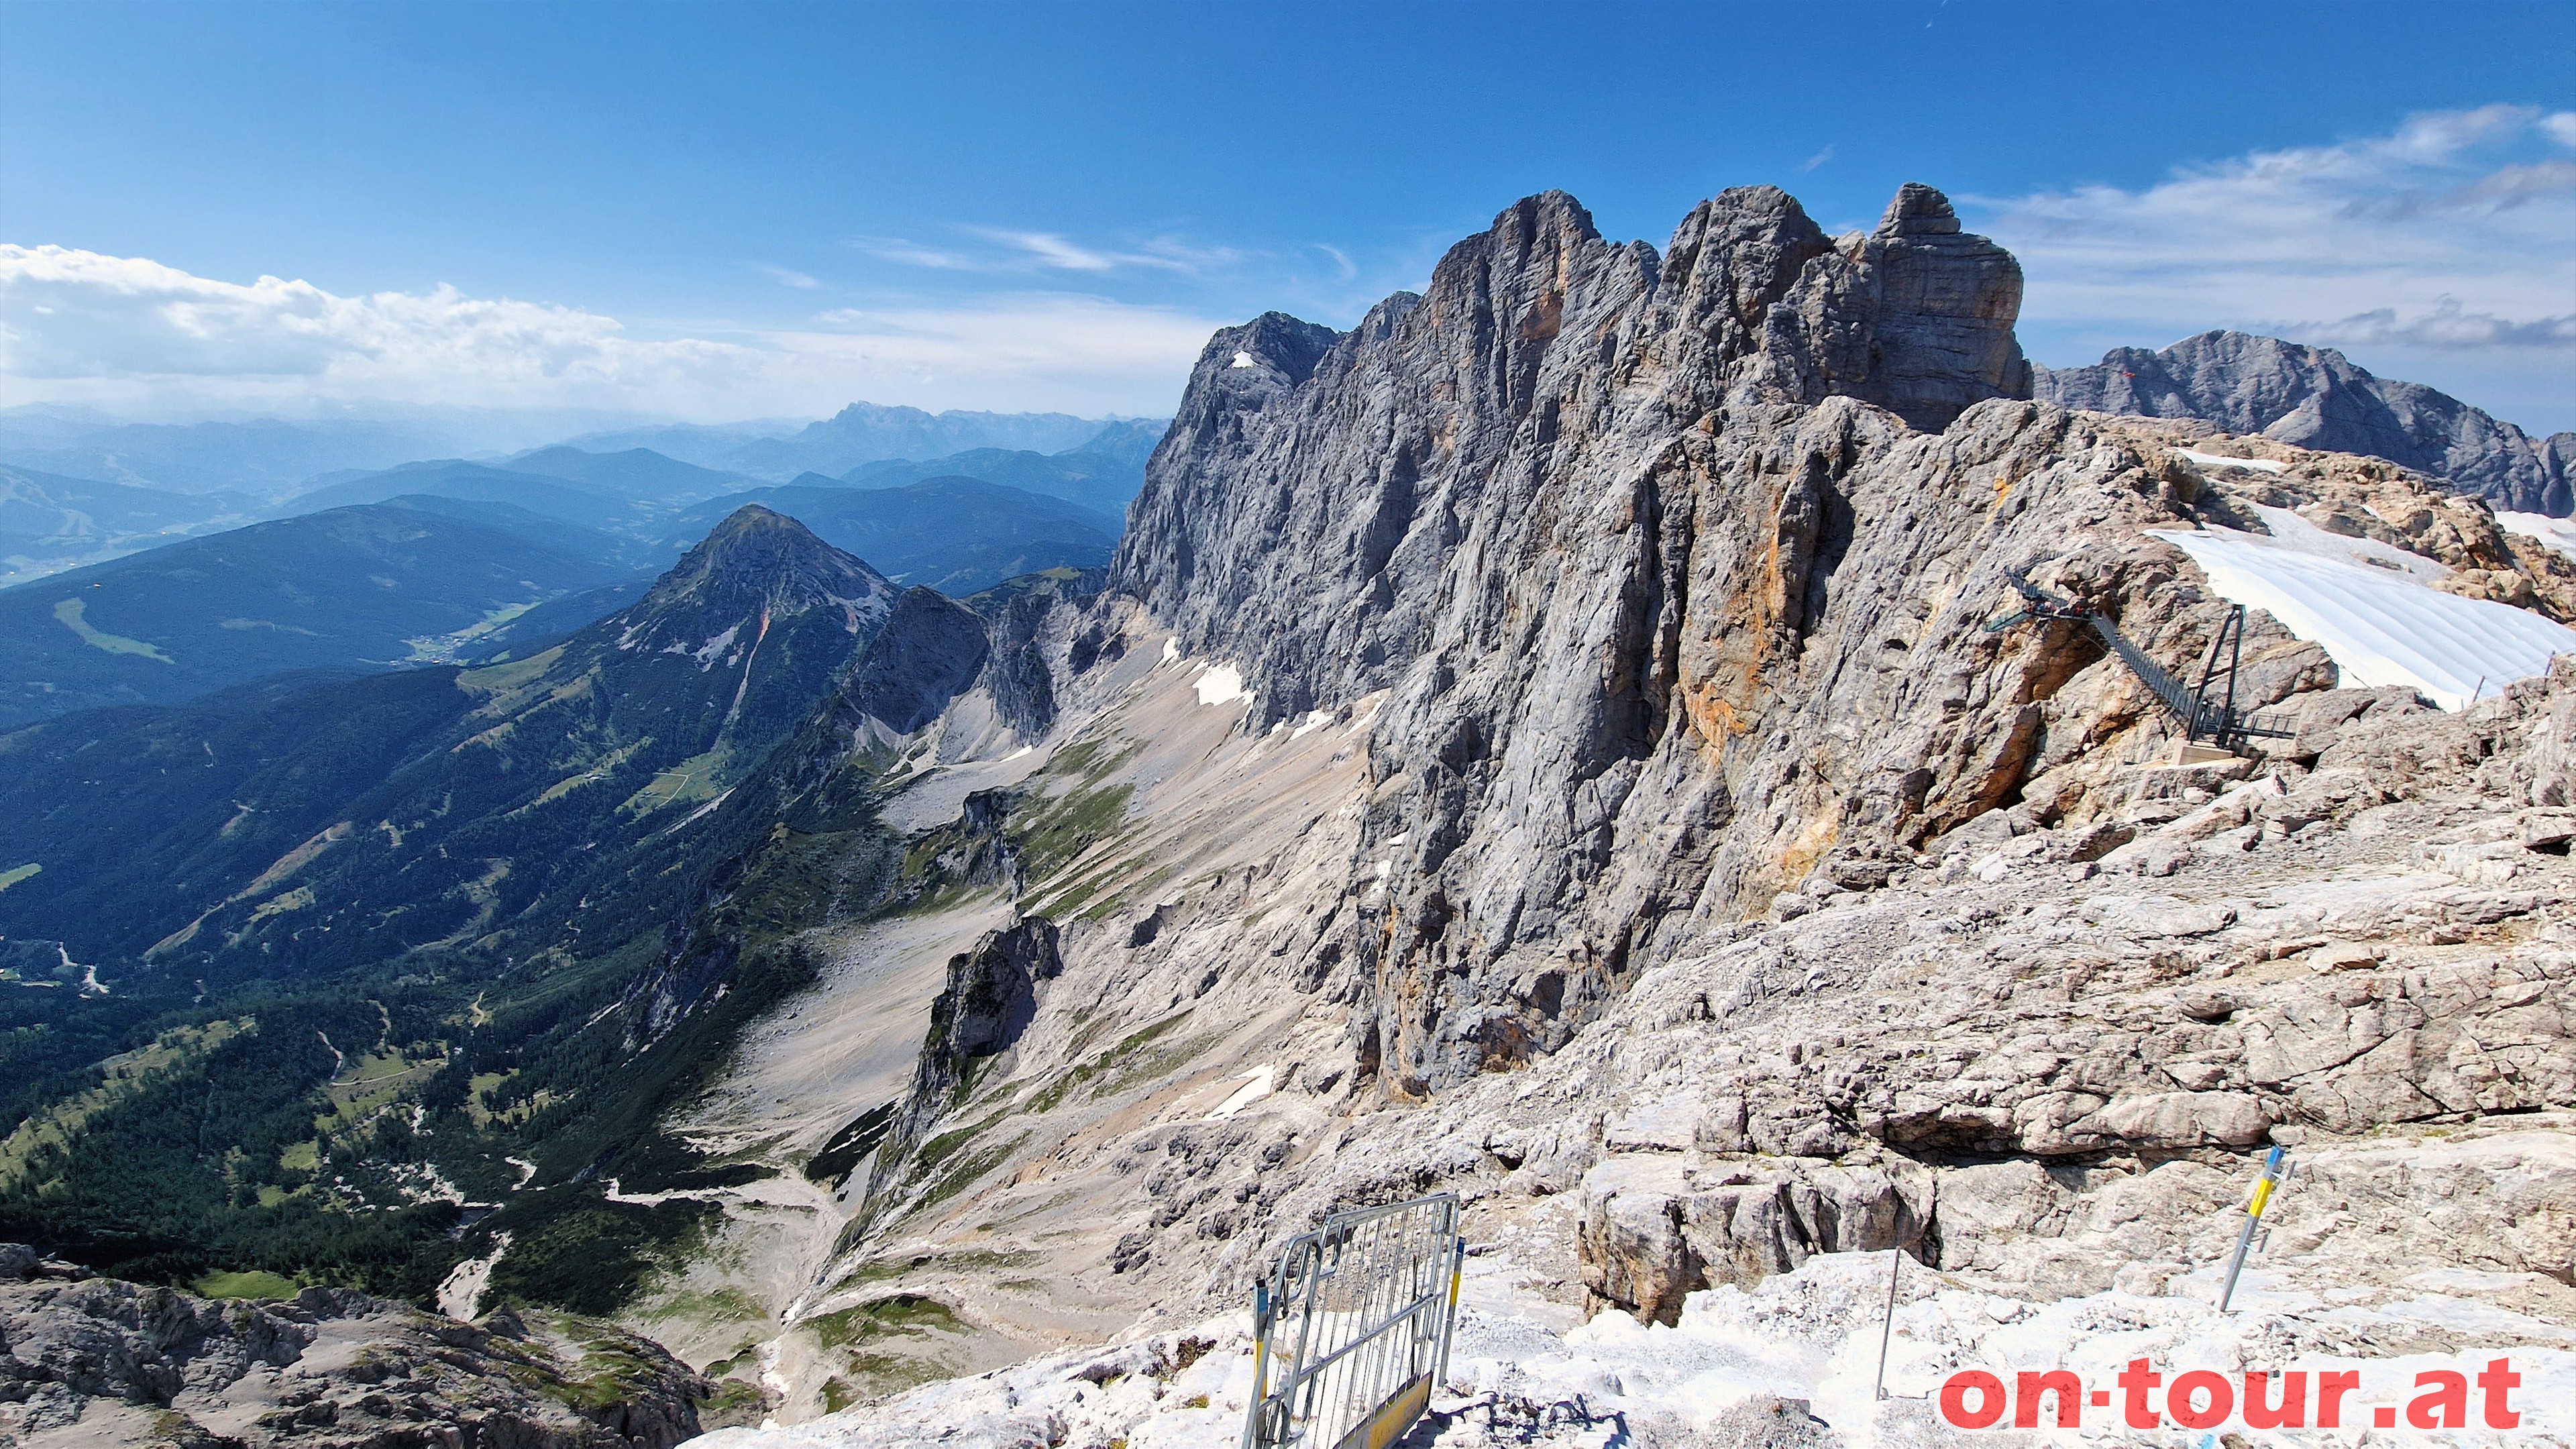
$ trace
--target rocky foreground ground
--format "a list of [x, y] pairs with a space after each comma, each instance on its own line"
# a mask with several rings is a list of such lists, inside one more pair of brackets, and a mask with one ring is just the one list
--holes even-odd
[[[2142, 1353], [2181, 1367], [2358, 1367], [2387, 1404], [2421, 1367], [2511, 1353], [2531, 1412], [2511, 1443], [2576, 1443], [2576, 1113], [2576, 870], [2576, 659], [2463, 713], [2434, 712], [2398, 692], [2333, 691], [2306, 699], [2308, 760], [2127, 767], [2124, 802], [2077, 826], [2050, 829], [2011, 809], [1908, 863], [1817, 876], [1712, 949], [1657, 966], [1561, 1050], [1407, 1107], [1352, 1111], [1330, 1084], [1283, 1080], [1259, 1109], [1166, 1124], [1127, 1144], [1139, 1185], [1175, 1222], [1258, 1196], [1278, 1221], [1302, 1221], [1335, 1205], [1445, 1188], [1468, 1198], [1472, 1266], [1458, 1349], [1421, 1444], [1913, 1444], [1951, 1437], [1930, 1397], [1954, 1368], [2073, 1369], [2102, 1382]], [[1057, 1355], [740, 1440], [740, 1449], [804, 1446], [1221, 1444], [1237, 1436], [1250, 1383], [1248, 1318], [1219, 1314], [1109, 1348]], [[2286, 1144], [2295, 1168], [2229, 1316], [2214, 1301], [2262, 1143]], [[1890, 1248], [1906, 1254], [1884, 1405], [1871, 1397]], [[1242, 1282], [1267, 1244], [1250, 1233], [1208, 1281]], [[2163, 1439], [2094, 1412], [2085, 1436], [2145, 1443]], [[1245, 1135], [1300, 1145], [1293, 1155], [1207, 1149]]]
[[288, 1301], [211, 1300], [168, 1289], [76, 1276], [16, 1245], [0, 1244], [0, 1449], [67, 1449], [71, 1446], [168, 1445], [186, 1449], [264, 1449], [285, 1444], [330, 1449], [664, 1449], [699, 1433], [698, 1405], [711, 1386], [650, 1341], [569, 1315], [503, 1313], [472, 1325], [348, 1290], [309, 1287]]

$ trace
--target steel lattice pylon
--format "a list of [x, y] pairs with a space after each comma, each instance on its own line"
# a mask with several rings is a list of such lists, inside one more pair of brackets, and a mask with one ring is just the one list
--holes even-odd
[[2024, 604], [2019, 611], [1987, 626], [1990, 633], [2030, 620], [2079, 622], [2088, 625], [2158, 699], [2184, 728], [2187, 740], [2241, 753], [2252, 738], [2290, 738], [2296, 735], [2295, 723], [2285, 716], [2259, 714], [2236, 707], [2236, 684], [2244, 633], [2245, 609], [2233, 604], [2206, 651], [2198, 689], [2188, 688], [2118, 631], [2104, 614], [2086, 603], [2056, 597], [2032, 583], [2024, 571], [2015, 569], [2007, 575]]

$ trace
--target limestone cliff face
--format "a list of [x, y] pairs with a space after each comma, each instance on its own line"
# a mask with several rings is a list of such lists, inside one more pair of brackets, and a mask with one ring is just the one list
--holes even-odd
[[[1833, 241], [1778, 189], [1730, 190], [1686, 217], [1667, 252], [1603, 241], [1570, 197], [1533, 197], [1443, 259], [1425, 296], [1392, 298], [1342, 338], [1274, 315], [1216, 336], [1152, 465], [1111, 582], [1179, 631], [1183, 648], [1236, 661], [1255, 695], [1252, 728], [1390, 689], [1371, 736], [1378, 799], [1368, 826], [1395, 866], [1383, 920], [1353, 923], [1347, 950], [1372, 966], [1376, 1013], [1358, 1046], [1409, 1093], [1550, 1047], [1680, 931], [1751, 912], [1828, 857], [1893, 853], [2002, 803], [2056, 750], [2045, 701], [2090, 657], [2067, 649], [2016, 650], [1983, 631], [2009, 567], [2058, 558], [2095, 539], [2085, 583], [2106, 600], [2172, 583], [2174, 566], [2134, 550], [2136, 524], [2193, 519], [2191, 492], [2059, 411], [2023, 404], [2028, 372], [2011, 337], [2020, 277], [2008, 254], [1959, 230], [1939, 193], [1908, 186], [1873, 233]], [[2187, 651], [2200, 627], [2186, 588], [2144, 628]], [[2321, 666], [2311, 650], [2267, 677], [2276, 698]]]
[[[1962, 232], [1947, 198], [1929, 186], [1903, 186], [1875, 231], [1836, 244], [1834, 264], [1808, 265], [1780, 308], [1766, 314], [1765, 352], [1797, 380], [1796, 393], [1809, 402], [1827, 395], [1849, 395], [1884, 406], [1918, 429], [1945, 428], [1966, 405], [1987, 397], [2030, 397], [2030, 373], [2013, 332], [2022, 298], [2021, 270], [2011, 254], [1982, 237]], [[1703, 211], [1721, 212], [1724, 197]]]
[[[1669, 1319], [1691, 1290], [1791, 1270], [1814, 1255], [1886, 1247], [2091, 1293], [2126, 1262], [2207, 1262], [2187, 1231], [2229, 1205], [2238, 1153], [2440, 1115], [2570, 1107], [2561, 836], [2570, 674], [2491, 706], [2473, 739], [2402, 691], [2343, 690], [2325, 652], [2254, 616], [2237, 701], [2295, 714], [2301, 734], [2264, 762], [2146, 770], [2157, 706], [2090, 631], [2063, 622], [1998, 629], [2014, 570], [2099, 607], [2168, 668], [2195, 660], [2228, 608], [2155, 528], [2264, 525], [2270, 509], [2444, 565], [2452, 591], [2564, 613], [2576, 580], [2502, 536], [2483, 506], [2385, 462], [2032, 402], [2010, 328], [2019, 283], [2009, 258], [1957, 230], [1936, 194], [1910, 188], [1870, 234], [1828, 239], [1778, 190], [1731, 191], [1694, 210], [1665, 251], [1604, 241], [1568, 197], [1531, 198], [1345, 335], [1273, 313], [1215, 337], [1152, 464], [1106, 590], [1011, 604], [981, 678], [912, 749], [940, 764], [889, 788], [888, 817], [914, 822], [919, 899], [1000, 891], [957, 948], [910, 1091], [866, 1121], [906, 1120], [869, 1165], [865, 1219], [808, 1303], [824, 1314], [897, 1290], [965, 1301], [1022, 1345], [1236, 1303], [1284, 1239], [1337, 1208], [1454, 1188], [1575, 1295]], [[2432, 1187], [2359, 1188], [2320, 1251], [2375, 1274], [2379, 1227], [2420, 1217]], [[2504, 1227], [2517, 1209], [2490, 1193], [2462, 1220], [2500, 1271], [2564, 1261], [2563, 1235]], [[2358, 1149], [2317, 1172], [2360, 1184], [2379, 1161]], [[2139, 1194], [2159, 1203], [2158, 1237], [2122, 1225]]]
[[1425, 651], [1445, 600], [1438, 580], [1477, 530], [1519, 525], [1548, 496], [1641, 468], [1730, 395], [1788, 403], [1855, 395], [1936, 430], [1977, 400], [2028, 396], [2028, 371], [2011, 331], [2022, 291], [2017, 263], [1987, 240], [1961, 233], [1944, 197], [1909, 185], [1873, 233], [1832, 240], [1776, 187], [1733, 189], [1693, 210], [1661, 257], [1647, 244], [1606, 242], [1576, 200], [1556, 191], [1522, 201], [1442, 259], [1425, 296], [1397, 293], [1346, 336], [1275, 313], [1215, 335], [1204, 352], [1132, 513], [1111, 581], [1180, 630], [1186, 647], [1248, 652], [1263, 723], [1388, 683]]
[[2094, 367], [2036, 370], [2037, 396], [2067, 407], [2153, 417], [2194, 417], [2240, 433], [2258, 433], [2295, 445], [2372, 455], [2439, 476], [2501, 508], [2563, 516], [2576, 506], [2576, 433], [2538, 438], [2430, 387], [2375, 377], [2336, 351], [2228, 331], [2215, 331], [2184, 339], [2162, 350], [2116, 348]]

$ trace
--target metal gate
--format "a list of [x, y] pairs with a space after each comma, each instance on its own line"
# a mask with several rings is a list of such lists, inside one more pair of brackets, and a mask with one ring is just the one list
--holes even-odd
[[1272, 1280], [1256, 1288], [1256, 1382], [1243, 1442], [1246, 1449], [1384, 1449], [1407, 1432], [1426, 1409], [1433, 1386], [1445, 1372], [1464, 1254], [1458, 1198], [1444, 1194], [1386, 1206], [1339, 1213], [1286, 1245]]

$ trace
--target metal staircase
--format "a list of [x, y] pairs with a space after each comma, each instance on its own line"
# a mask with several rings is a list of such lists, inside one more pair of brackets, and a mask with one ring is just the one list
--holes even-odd
[[2031, 583], [2025, 571], [2015, 569], [2007, 575], [2024, 604], [2019, 611], [1987, 626], [1988, 632], [1998, 632], [2025, 621], [2065, 621], [2086, 623], [2158, 699], [2183, 729], [2186, 742], [2243, 754], [2253, 738], [2291, 739], [2297, 733], [2295, 718], [2284, 714], [2260, 714], [2238, 708], [2235, 701], [2246, 610], [2235, 604], [2209, 644], [2197, 690], [2189, 688], [2122, 635], [2104, 614], [2083, 602], [2059, 598]]

